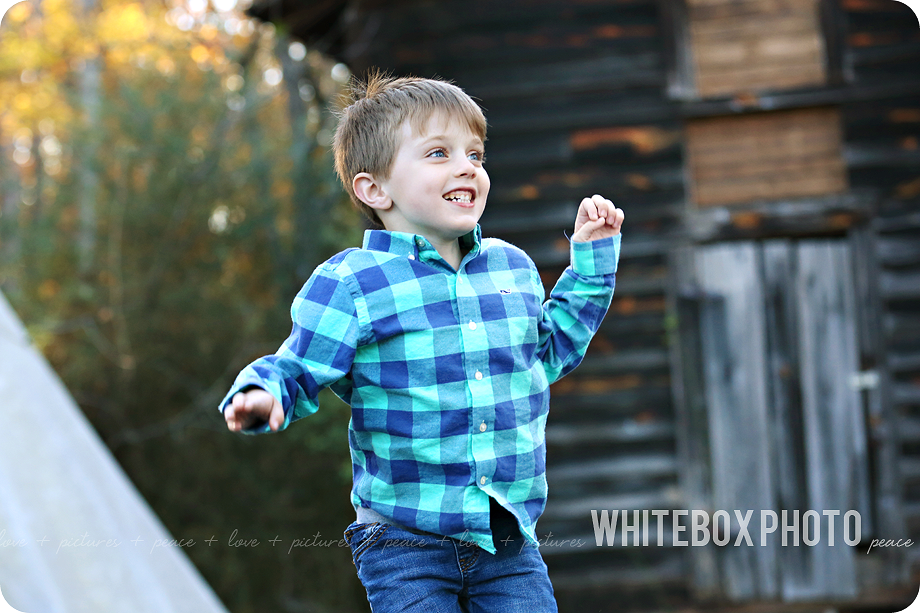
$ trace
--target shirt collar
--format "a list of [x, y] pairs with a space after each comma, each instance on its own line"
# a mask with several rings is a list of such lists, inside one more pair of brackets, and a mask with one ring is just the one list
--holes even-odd
[[[423, 236], [416, 234], [383, 230], [365, 230], [363, 244], [363, 249], [386, 252], [396, 255], [403, 256], [411, 255], [415, 256], [440, 257], [435, 249], [427, 239]], [[469, 256], [474, 256], [479, 252], [482, 238], [480, 225], [476, 224], [475, 228], [459, 238], [461, 251], [469, 251]]]

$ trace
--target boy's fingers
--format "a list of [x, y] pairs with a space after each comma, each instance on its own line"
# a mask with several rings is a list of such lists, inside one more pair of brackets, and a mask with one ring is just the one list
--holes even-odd
[[252, 401], [248, 392], [240, 392], [234, 396], [233, 402], [234, 414], [239, 418], [245, 418], [252, 409]]
[[595, 194], [591, 199], [596, 208], [599, 216], [603, 217], [607, 217], [608, 215], [609, 208], [612, 203], [608, 200], [597, 194]]
[[269, 392], [259, 389], [254, 399], [254, 410], [256, 410], [259, 416], [265, 418], [269, 417], [276, 405], [280, 406], [276, 399]]
[[581, 208], [590, 220], [594, 220], [598, 219], [598, 214], [597, 207], [592, 198], [584, 198], [581, 203]]
[[262, 390], [252, 390], [248, 392], [240, 392], [234, 395], [230, 403], [225, 409], [224, 414], [228, 427], [232, 431], [238, 431], [250, 427], [253, 423], [274, 415], [273, 410], [276, 404], [282, 418], [276, 422], [279, 428], [283, 420], [283, 411], [280, 404], [269, 393]]
[[244, 402], [243, 394], [238, 393], [233, 396], [229, 405], [225, 408], [224, 415], [227, 425], [230, 430], [239, 430], [239, 424], [237, 415], [238, 411], [242, 406]]
[[284, 421], [284, 414], [281, 405], [275, 401], [273, 404], [269, 418], [269, 426], [272, 431], [277, 431], [281, 426]]
[[227, 425], [228, 429], [232, 431], [239, 431], [241, 428], [241, 424], [233, 412], [232, 407], [228, 407], [225, 411], [225, 418]]
[[604, 205], [606, 208], [607, 213], [606, 216], [609, 219], [613, 218], [618, 210], [619, 210], [616, 206], [612, 201], [608, 199], [604, 199]]
[[266, 417], [271, 409], [273, 398], [269, 393], [262, 390], [253, 390], [247, 394], [247, 402], [246, 406], [247, 410], [260, 417]]
[[573, 234], [572, 240], [579, 241], [585, 241], [594, 231], [603, 227], [608, 221], [603, 217], [598, 217], [598, 219], [585, 221], [578, 231]]

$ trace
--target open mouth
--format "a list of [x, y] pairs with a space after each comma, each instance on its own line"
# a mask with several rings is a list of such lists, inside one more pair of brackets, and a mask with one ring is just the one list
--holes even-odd
[[471, 204], [475, 197], [475, 192], [470, 189], [456, 189], [444, 195], [443, 198], [448, 201], [460, 204]]

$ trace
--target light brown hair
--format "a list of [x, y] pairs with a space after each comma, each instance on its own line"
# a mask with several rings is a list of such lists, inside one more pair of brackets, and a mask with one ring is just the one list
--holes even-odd
[[365, 171], [379, 180], [389, 180], [391, 168], [400, 144], [400, 129], [404, 121], [409, 121], [412, 129], [421, 134], [432, 114], [439, 111], [466, 122], [473, 134], [486, 141], [486, 120], [479, 106], [459, 87], [443, 80], [408, 77], [398, 78], [372, 71], [364, 82], [354, 78], [343, 96], [333, 144], [336, 171], [352, 201], [374, 224], [384, 227], [375, 211], [356, 197], [353, 187], [354, 176]]

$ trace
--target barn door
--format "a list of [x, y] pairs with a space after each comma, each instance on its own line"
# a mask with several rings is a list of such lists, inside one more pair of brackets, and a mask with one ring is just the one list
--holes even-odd
[[[854, 549], [844, 544], [844, 514], [852, 509], [860, 512], [862, 535], [871, 533], [867, 446], [861, 397], [857, 388], [858, 358], [855, 304], [849, 245], [839, 240], [780, 240], [697, 246], [685, 260], [683, 274], [691, 281], [679, 299], [684, 451], [686, 461], [684, 480], [688, 505], [710, 511], [727, 510], [732, 518], [732, 538], [728, 546], [691, 547], [693, 578], [699, 594], [736, 600], [782, 599], [786, 601], [856, 597], [857, 583]], [[790, 526], [798, 510], [798, 530], [786, 533], [787, 545], [782, 545], [782, 525], [761, 542], [761, 510], [773, 510], [781, 521], [784, 509]], [[740, 527], [733, 512], [753, 510], [747, 529], [754, 545], [733, 546]], [[824, 510], [841, 512], [834, 519], [834, 546], [830, 546], [829, 520]], [[820, 528], [812, 516], [806, 530], [803, 515], [808, 510], [817, 511]], [[802, 538], [819, 539], [816, 545], [805, 545]]]

